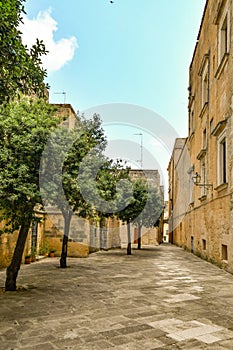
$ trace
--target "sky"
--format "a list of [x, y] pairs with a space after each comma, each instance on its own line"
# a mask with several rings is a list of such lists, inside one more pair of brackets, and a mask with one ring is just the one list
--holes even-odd
[[[83, 112], [88, 115], [97, 112], [103, 118], [103, 122], [110, 144], [109, 156], [124, 157], [138, 168], [143, 162], [143, 168], [159, 168], [163, 179], [162, 184], [166, 182], [166, 170], [176, 137], [186, 137], [188, 130], [188, 85], [189, 67], [195, 46], [205, 4], [205, 0], [114, 0], [113, 4], [108, 0], [26, 0], [25, 7], [27, 14], [24, 18], [24, 24], [21, 29], [23, 33], [23, 41], [29, 46], [38, 38], [43, 40], [49, 53], [44, 60], [44, 66], [48, 72], [46, 80], [50, 86], [50, 103], [71, 103], [75, 111]], [[125, 115], [125, 119], [119, 118], [117, 112]], [[150, 120], [146, 127], [144, 122]]]

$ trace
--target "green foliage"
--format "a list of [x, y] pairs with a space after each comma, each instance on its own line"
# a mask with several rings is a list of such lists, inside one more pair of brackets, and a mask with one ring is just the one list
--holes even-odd
[[36, 94], [43, 97], [45, 90], [44, 78], [46, 77], [46, 71], [41, 68], [41, 56], [47, 53], [43, 42], [37, 40], [37, 41], [30, 50], [22, 44], [21, 34], [18, 28], [19, 25], [22, 20], [22, 13], [25, 13], [23, 4], [24, 0], [5, 0], [0, 2], [0, 53], [0, 104], [13, 98], [17, 97], [20, 93], [27, 94]]
[[101, 125], [100, 116], [94, 115], [92, 119], [86, 120], [78, 116], [74, 128], [70, 131], [66, 125], [61, 125], [51, 136], [44, 152], [41, 164], [41, 172], [40, 183], [45, 205], [56, 205], [61, 211], [64, 217], [68, 215], [73, 215], [74, 210], [77, 213], [82, 210], [82, 215], [85, 216], [84, 212], [89, 208], [82, 196], [79, 180], [79, 176], [80, 168], [85, 158], [93, 154], [100, 155], [106, 144], [106, 140]]
[[153, 227], [158, 226], [159, 222], [160, 219], [164, 209], [164, 203], [163, 199], [162, 194], [158, 192], [157, 188], [149, 186], [148, 188], [148, 192], [145, 207], [137, 218], [135, 222], [138, 226], [139, 225], [147, 227]]
[[124, 222], [131, 222], [137, 218], [140, 214], [144, 207], [146, 203], [147, 197], [147, 188], [145, 184], [140, 180], [132, 180], [131, 178], [130, 182], [121, 188], [122, 196], [130, 195], [130, 194], [133, 189], [133, 195], [131, 198], [129, 205], [128, 205], [122, 210], [117, 214], [118, 218], [122, 220]]
[[97, 181], [97, 187], [102, 197], [105, 201], [112, 201], [113, 207], [111, 213], [110, 211], [110, 216], [114, 215], [124, 207], [130, 203], [132, 193], [130, 191], [125, 197], [125, 193], [122, 192], [121, 188], [124, 188], [129, 182], [129, 169], [127, 166], [125, 169], [125, 165], [120, 159], [116, 163], [111, 160], [107, 162], [106, 161], [105, 166], [102, 166], [98, 174]]
[[89, 203], [89, 209], [88, 216], [94, 219], [98, 218], [100, 221], [105, 218], [111, 217], [123, 207], [128, 204], [127, 202], [129, 199], [131, 192], [125, 198], [120, 188], [124, 187], [128, 178], [128, 168], [124, 168], [124, 164], [119, 160], [116, 162], [100, 154], [96, 156], [95, 154], [90, 154], [83, 162], [79, 177], [80, 185], [82, 190], [82, 194], [87, 202]]
[[92, 118], [87, 120], [83, 117], [77, 116], [77, 120], [74, 129], [69, 130], [67, 126], [62, 126], [56, 129], [55, 133], [51, 137], [43, 155], [41, 171], [41, 190], [43, 194], [43, 200], [46, 205], [55, 205], [60, 209], [64, 217], [71, 217], [74, 213], [82, 217], [94, 220], [101, 220], [106, 217], [113, 216], [118, 210], [123, 193], [119, 187], [122, 180], [128, 179], [128, 168], [124, 168], [123, 162], [119, 160], [114, 162], [102, 154], [106, 146], [106, 141], [99, 116], [95, 114]]
[[1, 219], [6, 219], [6, 231], [18, 229], [22, 224], [27, 214], [30, 215], [35, 205], [41, 202], [39, 183], [39, 175], [40, 159], [45, 145], [52, 129], [56, 127], [60, 119], [54, 116], [54, 109], [47, 103], [42, 100], [36, 100], [24, 98], [19, 102], [12, 102], [6, 105], [0, 106], [0, 166], [1, 170], [0, 175], [0, 207]]
[[49, 253], [50, 249], [49, 250], [49, 245], [48, 241], [44, 241], [40, 247], [39, 250], [39, 255], [45, 255]]
[[37, 249], [34, 247], [32, 248], [31, 249], [31, 257], [36, 258], [37, 253]]
[[[130, 204], [117, 214], [118, 218], [125, 222], [131, 222], [135, 225], [140, 226], [151, 227], [156, 226], [161, 215], [163, 210], [163, 200], [161, 194], [159, 194], [156, 188], [148, 186], [145, 181], [138, 179], [140, 180], [131, 180], [131, 184], [133, 191], [133, 196], [131, 200]], [[127, 186], [122, 188], [122, 193], [126, 194], [131, 189]]]

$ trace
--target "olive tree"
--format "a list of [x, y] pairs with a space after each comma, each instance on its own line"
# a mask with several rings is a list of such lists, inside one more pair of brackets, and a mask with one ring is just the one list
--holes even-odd
[[19, 24], [22, 23], [22, 14], [25, 12], [23, 4], [25, 0], [5, 0], [0, 2], [0, 57], [0, 104], [1, 104], [20, 95], [20, 93], [27, 94], [35, 94], [40, 97], [44, 95], [46, 87], [44, 83], [44, 79], [46, 76], [46, 71], [41, 66], [41, 56], [47, 53], [44, 45], [42, 41], [37, 40], [30, 50], [22, 42], [21, 33], [19, 30]]
[[1, 218], [5, 223], [4, 232], [12, 232], [19, 229], [18, 238], [11, 263], [8, 267], [5, 286], [6, 290], [16, 290], [16, 281], [21, 262], [23, 252], [28, 233], [34, 214], [35, 207], [41, 203], [41, 199], [39, 183], [39, 176], [40, 160], [45, 145], [49, 137], [51, 130], [55, 128], [60, 121], [60, 118], [54, 116], [54, 109], [47, 103], [42, 100], [28, 99], [24, 98], [19, 102], [12, 102], [6, 105], [0, 106], [0, 166], [1, 170], [0, 175], [0, 212]]

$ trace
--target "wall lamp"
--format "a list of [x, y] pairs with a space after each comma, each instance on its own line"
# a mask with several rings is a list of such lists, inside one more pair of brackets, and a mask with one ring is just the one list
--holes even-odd
[[192, 177], [193, 182], [195, 186], [198, 186], [207, 188], [211, 187], [213, 191], [213, 184], [209, 184], [203, 183], [205, 184], [199, 183], [201, 182], [201, 178], [200, 173], [199, 175], [197, 171]]

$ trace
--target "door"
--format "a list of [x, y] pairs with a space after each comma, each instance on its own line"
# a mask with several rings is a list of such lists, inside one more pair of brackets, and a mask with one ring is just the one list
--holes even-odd
[[191, 236], [191, 251], [193, 254], [194, 250], [194, 238], [195, 237]]

